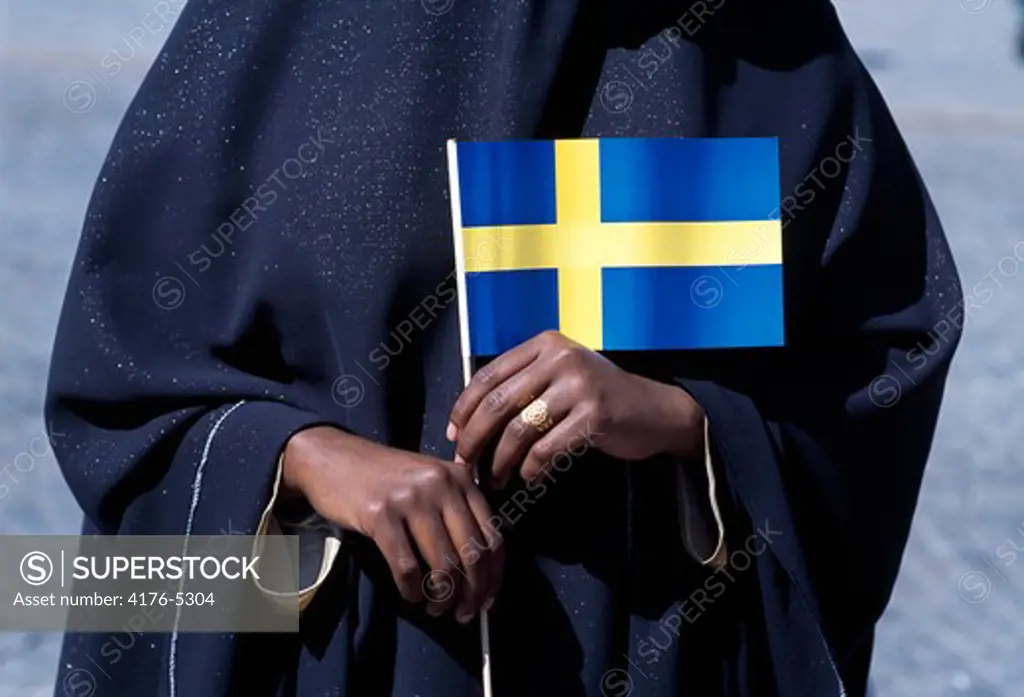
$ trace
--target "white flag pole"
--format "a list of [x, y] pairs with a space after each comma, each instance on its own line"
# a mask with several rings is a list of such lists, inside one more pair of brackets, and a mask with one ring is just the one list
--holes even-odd
[[[457, 148], [455, 139], [448, 139], [447, 144], [447, 155], [456, 267], [456, 277], [461, 351], [464, 386], [468, 386], [472, 376], [465, 275], [466, 269], [461, 210], [460, 188], [458, 174]], [[482, 655], [482, 666], [481, 673], [484, 697], [493, 697], [491, 674], [491, 657], [489, 633], [489, 619], [487, 611], [480, 611], [480, 635]], [[475, 472], [475, 478], [479, 483], [479, 473]]]

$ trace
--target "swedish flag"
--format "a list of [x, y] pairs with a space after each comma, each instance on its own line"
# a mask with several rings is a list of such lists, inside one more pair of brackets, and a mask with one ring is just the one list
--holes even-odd
[[653, 139], [614, 138], [547, 141], [468, 142], [448, 143], [457, 244], [462, 246], [465, 303], [471, 355], [494, 356], [547, 329], [556, 329], [589, 348], [603, 351], [778, 346], [783, 344], [782, 242], [778, 149], [775, 138]]

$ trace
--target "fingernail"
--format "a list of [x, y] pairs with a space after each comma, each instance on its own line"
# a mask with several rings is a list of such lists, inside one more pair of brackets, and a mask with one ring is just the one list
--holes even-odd
[[462, 457], [462, 456], [457, 453], [456, 453], [454, 457], [454, 462], [457, 464], [462, 465], [466, 464], [466, 462]]
[[481, 608], [483, 612], [488, 612], [493, 606], [495, 602], [495, 598], [493, 597], [486, 600], [483, 604]]
[[446, 437], [451, 443], [457, 440], [458, 434], [458, 430], [455, 424], [449, 421], [446, 432]]
[[433, 617], [439, 617], [442, 613], [441, 608], [431, 606], [427, 606], [427, 613]]
[[456, 618], [459, 623], [464, 624], [470, 622], [474, 617], [473, 613], [469, 612], [464, 612], [459, 614], [458, 614]]

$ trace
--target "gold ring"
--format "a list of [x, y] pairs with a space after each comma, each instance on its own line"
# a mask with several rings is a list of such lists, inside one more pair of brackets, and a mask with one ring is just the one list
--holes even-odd
[[549, 413], [548, 403], [541, 399], [537, 399], [532, 402], [521, 412], [520, 417], [523, 423], [534, 428], [542, 434], [547, 431], [555, 424]]

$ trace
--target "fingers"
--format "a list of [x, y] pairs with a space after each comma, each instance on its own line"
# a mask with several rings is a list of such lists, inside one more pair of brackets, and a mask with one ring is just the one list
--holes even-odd
[[427, 604], [427, 612], [433, 616], [438, 616], [453, 607], [460, 592], [461, 580], [461, 573], [458, 569], [459, 561], [447, 527], [440, 511], [434, 510], [408, 518], [406, 524], [423, 558], [430, 570], [423, 580], [423, 591]]
[[521, 411], [540, 394], [547, 389], [552, 377], [551, 366], [535, 362], [502, 383], [494, 386], [483, 398], [460, 430], [456, 448], [457, 454], [467, 462], [475, 463], [482, 454], [484, 449], [505, 427], [511, 421], [517, 418]]
[[459, 439], [459, 433], [465, 426], [484, 398], [490, 391], [533, 362], [540, 353], [542, 342], [535, 337], [497, 357], [475, 373], [469, 384], [459, 397], [452, 409], [450, 416], [449, 440]]
[[581, 456], [592, 444], [589, 440], [589, 424], [590, 416], [582, 409], [575, 409], [550, 431], [534, 443], [527, 454], [520, 471], [521, 476], [526, 482], [541, 474], [549, 465], [563, 471], [570, 465], [575, 458]]
[[500, 544], [495, 544], [496, 531], [489, 528], [492, 511], [467, 470], [416, 455], [400, 479], [390, 483], [382, 500], [367, 505], [361, 519], [365, 524], [362, 528], [376, 543], [386, 559], [400, 593], [409, 602], [427, 601], [427, 612], [436, 617], [453, 608], [459, 622], [469, 622], [487, 601], [493, 600], [500, 586], [502, 555]]
[[465, 623], [471, 620], [479, 610], [488, 589], [490, 566], [481, 558], [487, 551], [486, 542], [475, 517], [470, 509], [468, 502], [463, 497], [458, 497], [444, 509], [444, 520], [458, 556], [458, 565], [453, 571], [464, 575], [461, 592], [455, 602], [455, 617], [460, 622]]
[[[535, 426], [525, 423], [521, 417], [521, 412], [517, 412], [505, 427], [495, 452], [492, 468], [493, 484], [498, 488], [505, 487], [516, 468], [522, 465], [527, 454], [534, 444], [542, 438], [546, 432]], [[554, 425], [561, 422], [570, 412], [576, 400], [567, 385], [555, 382], [539, 398], [547, 405], [549, 417]]]
[[496, 598], [502, 585], [504, 566], [504, 541], [499, 532], [491, 522], [493, 518], [491, 509], [481, 491], [475, 485], [471, 484], [466, 489], [466, 500], [475, 518], [483, 536], [482, 542], [486, 547], [477, 563], [489, 567], [487, 575], [487, 587], [483, 589], [483, 598], [482, 605], [483, 609], [488, 609]]
[[408, 602], [417, 603], [424, 599], [424, 584], [421, 566], [410, 542], [403, 521], [396, 517], [389, 517], [374, 526], [373, 538], [388, 563], [401, 596]]
[[444, 518], [451, 538], [457, 549], [459, 565], [455, 570], [463, 574], [464, 580], [461, 593], [455, 609], [456, 619], [463, 623], [470, 621], [486, 602], [489, 606], [496, 596], [501, 582], [504, 559], [502, 541], [490, 526], [491, 510], [484, 496], [466, 472], [457, 470], [454, 476], [461, 487], [460, 494], [445, 507]]

